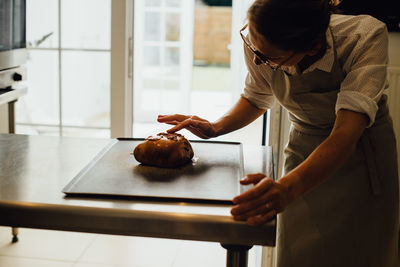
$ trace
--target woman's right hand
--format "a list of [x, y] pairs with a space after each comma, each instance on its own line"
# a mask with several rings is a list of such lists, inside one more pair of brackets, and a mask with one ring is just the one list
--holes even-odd
[[217, 131], [214, 124], [206, 120], [196, 116], [192, 116], [177, 114], [173, 115], [159, 115], [157, 120], [158, 122], [170, 124], [175, 126], [166, 131], [169, 133], [173, 133], [185, 128], [197, 136], [201, 138], [206, 139], [212, 138], [217, 136]]

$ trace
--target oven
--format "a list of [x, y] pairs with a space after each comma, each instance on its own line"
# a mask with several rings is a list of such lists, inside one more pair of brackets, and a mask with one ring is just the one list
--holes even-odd
[[26, 72], [24, 66], [27, 60], [26, 41], [26, 0], [0, 0], [0, 89], [11, 88], [17, 82], [25, 80]]
[[14, 105], [18, 98], [27, 93], [27, 88], [23, 81], [26, 80], [26, 69], [25, 65], [27, 61], [28, 56], [26, 48], [26, 0], [0, 0], [0, 133], [15, 133], [15, 116]]

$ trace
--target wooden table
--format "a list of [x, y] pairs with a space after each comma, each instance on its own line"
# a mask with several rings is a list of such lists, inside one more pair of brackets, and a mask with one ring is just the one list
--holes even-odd
[[[248, 250], [254, 245], [275, 246], [276, 224], [275, 219], [259, 227], [252, 227], [243, 222], [234, 221], [230, 215], [230, 205], [202, 204], [179, 202], [166, 202], [105, 198], [67, 198], [61, 191], [65, 185], [101, 151], [112, 140], [77, 138], [34, 136], [7, 134], [0, 134], [0, 225], [4, 226], [33, 228], [147, 237], [153, 237], [218, 242], [227, 250], [227, 266], [247, 266]], [[263, 172], [273, 177], [272, 153], [270, 147], [251, 147], [243, 146], [245, 173]]]

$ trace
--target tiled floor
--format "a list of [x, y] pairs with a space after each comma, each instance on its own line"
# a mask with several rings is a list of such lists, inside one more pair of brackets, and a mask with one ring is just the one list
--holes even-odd
[[[106, 235], [30, 229], [19, 228], [19, 241], [11, 244], [11, 229], [7, 227], [0, 227], [0, 267], [126, 267], [215, 267], [225, 266], [226, 251], [217, 243], [188, 241]], [[249, 254], [249, 267], [259, 267], [259, 259], [261, 251], [259, 247], [254, 247]]]

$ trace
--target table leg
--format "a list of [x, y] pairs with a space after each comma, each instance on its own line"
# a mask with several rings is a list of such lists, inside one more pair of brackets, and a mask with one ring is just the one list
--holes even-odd
[[252, 246], [239, 245], [221, 244], [221, 246], [227, 250], [227, 262], [226, 266], [229, 267], [247, 267], [248, 263], [248, 251]]
[[14, 243], [18, 242], [18, 228], [16, 227], [12, 227], [12, 233], [13, 237], [12, 239], [12, 243]]
[[[15, 133], [15, 104], [16, 100], [8, 103], [8, 110], [9, 128], [9, 133]], [[18, 242], [18, 228], [14, 227], [12, 227], [12, 243], [14, 243]]]
[[8, 103], [8, 110], [9, 128], [9, 133], [15, 133], [15, 104], [16, 100]]

